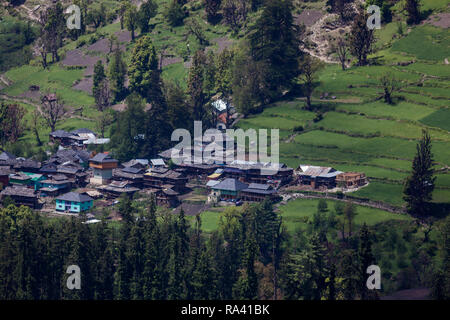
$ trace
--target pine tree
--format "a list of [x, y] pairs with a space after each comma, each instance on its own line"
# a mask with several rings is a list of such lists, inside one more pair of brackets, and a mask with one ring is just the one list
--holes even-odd
[[130, 230], [132, 222], [125, 220], [121, 226], [119, 240], [117, 248], [117, 264], [115, 278], [115, 297], [120, 300], [128, 300], [132, 298], [131, 293], [131, 287], [132, 267], [128, 255], [128, 239], [130, 234]]
[[266, 2], [262, 13], [250, 31], [249, 37], [249, 41], [251, 56], [256, 62], [261, 61], [265, 62], [269, 69], [265, 74], [267, 83], [269, 84], [271, 93], [270, 96], [274, 97], [278, 95], [283, 87], [289, 89], [292, 85], [292, 81], [300, 74], [298, 59], [302, 54], [299, 48], [299, 38], [301, 31], [294, 23], [292, 14], [293, 10], [292, 0], [274, 0]]
[[93, 83], [92, 94], [95, 98], [97, 95], [97, 91], [99, 90], [99, 86], [102, 81], [106, 78], [106, 76], [102, 61], [100, 60], [98, 60], [94, 67]]
[[126, 65], [123, 59], [123, 57], [119, 47], [117, 46], [114, 51], [113, 55], [109, 64], [109, 72], [110, 88], [114, 101], [118, 101], [121, 99], [125, 89], [125, 85]]
[[258, 278], [255, 269], [254, 265], [256, 261], [258, 248], [256, 240], [253, 234], [253, 230], [249, 228], [246, 238], [244, 246], [243, 263], [243, 267], [240, 278], [234, 287], [235, 294], [235, 298], [247, 300], [254, 300], [258, 298]]
[[407, 22], [409, 25], [413, 24], [417, 24], [419, 23], [421, 18], [420, 9], [420, 0], [406, 0], [404, 9], [406, 10], [407, 14]]
[[360, 278], [359, 282], [360, 286], [359, 292], [362, 300], [369, 299], [371, 296], [366, 285], [367, 276], [367, 268], [371, 265], [373, 265], [375, 261], [374, 257], [372, 253], [372, 246], [371, 235], [367, 226], [365, 222], [360, 231], [359, 240], [360, 244], [359, 249]]
[[193, 58], [192, 65], [189, 72], [188, 81], [188, 87], [189, 103], [192, 110], [193, 117], [195, 121], [203, 121], [206, 116], [205, 106], [206, 100], [204, 89], [204, 66], [206, 61], [206, 57], [203, 51], [197, 51]]
[[432, 200], [432, 194], [435, 184], [435, 177], [433, 177], [433, 155], [431, 151], [432, 146], [431, 142], [431, 138], [428, 131], [423, 130], [421, 139], [416, 148], [417, 152], [412, 165], [412, 174], [406, 179], [403, 192], [404, 192], [404, 199], [407, 203], [407, 209], [410, 214], [417, 215], [423, 217], [429, 214], [429, 207], [428, 203]]
[[356, 263], [357, 259], [357, 255], [355, 251], [351, 249], [346, 249], [341, 252], [340, 265], [340, 275], [343, 279], [342, 284], [343, 295], [345, 300], [351, 300], [355, 299], [358, 288], [360, 284], [359, 282], [360, 280], [358, 276], [359, 271]]
[[186, 129], [190, 127], [191, 122], [191, 114], [185, 110], [188, 110], [186, 99], [187, 100], [186, 94], [179, 84], [180, 83], [165, 82], [163, 89], [164, 89], [164, 94], [167, 105], [167, 111], [168, 119], [172, 128], [184, 128]]
[[[111, 129], [111, 145], [119, 161], [126, 161], [131, 158], [144, 156], [144, 140], [142, 136], [146, 133], [147, 127], [145, 126], [146, 120], [146, 115], [144, 109], [144, 103], [142, 98], [137, 94], [135, 93], [128, 96], [126, 100], [126, 109], [118, 115], [116, 120]], [[132, 208], [126, 208], [128, 209], [123, 211], [126, 216], [121, 216], [125, 219], [128, 219]], [[131, 201], [127, 198], [124, 202], [120, 202], [120, 206], [125, 205], [129, 205]], [[121, 210], [118, 211], [122, 214]]]

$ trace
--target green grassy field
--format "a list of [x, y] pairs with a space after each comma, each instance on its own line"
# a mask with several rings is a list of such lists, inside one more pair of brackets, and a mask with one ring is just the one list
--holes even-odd
[[[290, 201], [285, 205], [280, 207], [280, 211], [283, 221], [289, 232], [293, 232], [299, 228], [305, 229], [308, 222], [317, 211], [318, 199], [295, 199], [297, 200]], [[370, 226], [372, 226], [378, 223], [391, 220], [410, 220], [411, 218], [406, 215], [389, 213], [385, 211], [368, 207], [356, 206], [356, 210], [357, 214], [355, 218], [355, 224], [358, 225], [365, 223]], [[336, 201], [327, 200], [328, 210], [333, 211]]]
[[[402, 184], [411, 169], [411, 162], [415, 155], [417, 142], [420, 138], [423, 129], [428, 129], [433, 139], [433, 152], [437, 170], [450, 164], [450, 118], [449, 104], [450, 66], [443, 63], [444, 58], [448, 56], [450, 42], [447, 31], [427, 25], [415, 27], [409, 34], [399, 39], [393, 39], [397, 26], [394, 22], [378, 32], [378, 45], [384, 49], [371, 55], [380, 57], [384, 64], [364, 67], [351, 67], [343, 72], [338, 65], [327, 65], [319, 74], [320, 83], [313, 95], [313, 105], [323, 112], [323, 120], [313, 123], [314, 113], [301, 109], [305, 102], [297, 100], [278, 103], [268, 107], [260, 114], [252, 116], [237, 123], [241, 128], [279, 128], [282, 141], [280, 145], [280, 160], [295, 169], [300, 163], [334, 167], [339, 170], [364, 172], [372, 181], [371, 185], [351, 195], [376, 201], [381, 201], [397, 206], [403, 206], [402, 191]], [[378, 79], [385, 72], [392, 73], [399, 85], [399, 91], [394, 94], [394, 105], [389, 105], [378, 99], [382, 92]], [[433, 201], [449, 203], [450, 180], [447, 175], [439, 175]], [[336, 101], [316, 101], [325, 91], [329, 96], [336, 95]], [[397, 62], [415, 60], [415, 62], [406, 66], [398, 66]], [[294, 132], [294, 128], [301, 125], [305, 128], [304, 132]]]

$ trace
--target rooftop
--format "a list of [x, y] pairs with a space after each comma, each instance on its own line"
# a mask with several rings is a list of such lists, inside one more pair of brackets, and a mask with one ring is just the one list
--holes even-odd
[[90, 161], [102, 163], [114, 162], [118, 162], [118, 160], [112, 158], [109, 154], [105, 153], [99, 153], [95, 155], [95, 156], [90, 159]]
[[3, 196], [15, 196], [30, 197], [37, 198], [37, 196], [34, 191], [33, 189], [22, 187], [6, 187], [0, 194]]
[[83, 202], [92, 201], [93, 199], [89, 196], [85, 194], [81, 194], [76, 192], [70, 192], [65, 194], [64, 194], [56, 198], [58, 200], [68, 201], [79, 202]]
[[11, 160], [17, 159], [15, 158], [17, 157], [12, 154], [6, 151], [5, 151], [0, 154], [0, 161]]
[[228, 179], [225, 179], [219, 183], [211, 187], [214, 188], [212, 189], [231, 191], [239, 191], [248, 188], [248, 185], [238, 180], [230, 178], [226, 178]]

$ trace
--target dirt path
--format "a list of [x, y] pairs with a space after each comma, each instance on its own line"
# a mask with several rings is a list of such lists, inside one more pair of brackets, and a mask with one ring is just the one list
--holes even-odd
[[0, 81], [4, 83], [6, 86], [10, 86], [11, 84], [11, 83], [4, 75], [0, 75]]
[[23, 4], [19, 6], [21, 7], [20, 8], [24, 9], [26, 12], [27, 17], [31, 20], [39, 22], [40, 18], [34, 11]]
[[[40, 104], [34, 102], [28, 99], [11, 96], [4, 94], [0, 93], [0, 99], [9, 100], [19, 103], [23, 103], [31, 105], [35, 107], [42, 116], [43, 113]], [[66, 111], [63, 115], [68, 117], [66, 118], [74, 118], [86, 121], [94, 121], [94, 119], [77, 115], [75, 115], [70, 111]]]
[[325, 32], [322, 29], [326, 22], [328, 18], [335, 16], [337, 15], [328, 13], [323, 16], [307, 30], [313, 33], [307, 36], [307, 38], [310, 41], [315, 44], [315, 49], [303, 48], [304, 51], [326, 63], [338, 63], [338, 61], [331, 59], [327, 52], [329, 48], [328, 41], [324, 41], [323, 38]]

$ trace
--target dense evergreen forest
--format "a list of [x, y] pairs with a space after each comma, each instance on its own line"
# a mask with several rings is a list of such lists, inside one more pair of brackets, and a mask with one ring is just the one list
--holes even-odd
[[[96, 224], [85, 224], [82, 218], [47, 219], [25, 207], [17, 207], [12, 204], [0, 211], [0, 299], [258, 299], [379, 299], [378, 292], [366, 289], [367, 267], [375, 263], [382, 240], [386, 236], [383, 246], [394, 246], [400, 241], [378, 229], [375, 233], [364, 224], [358, 232], [344, 233], [344, 237], [333, 238], [329, 236], [333, 224], [339, 224], [340, 215], [350, 217], [356, 213], [351, 204], [328, 211], [326, 201], [320, 201], [313, 221], [308, 229], [291, 235], [286, 231], [279, 215], [274, 211], [270, 202], [246, 206], [241, 210], [234, 208], [226, 210], [221, 216], [219, 229], [209, 234], [202, 233], [200, 215], [192, 225], [182, 211], [177, 215], [156, 208], [154, 197], [138, 203], [124, 197], [120, 203], [119, 211], [123, 219], [119, 224], [106, 224], [106, 220]], [[423, 268], [430, 267], [419, 263], [411, 272], [426, 278], [424, 271], [430, 272], [434, 296], [438, 298], [448, 297], [448, 278], [450, 263], [450, 218], [442, 222], [443, 242], [437, 254], [442, 255], [442, 263], [433, 270]], [[69, 290], [66, 285], [68, 265], [79, 265], [81, 272], [81, 290]], [[425, 249], [420, 255], [427, 255]]]

